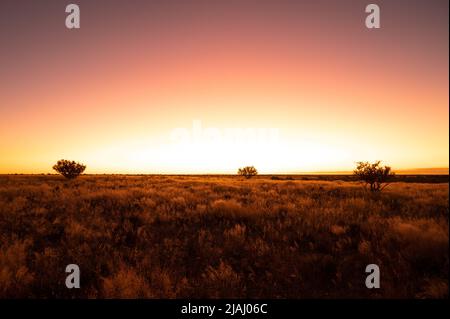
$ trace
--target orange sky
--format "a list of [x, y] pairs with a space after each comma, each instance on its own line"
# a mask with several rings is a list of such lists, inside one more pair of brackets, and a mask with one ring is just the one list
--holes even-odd
[[[74, 1], [81, 7], [81, 30], [65, 29], [65, 4], [60, 1], [6, 1], [0, 3], [0, 155], [0, 173], [32, 173], [51, 172], [51, 166], [60, 158], [77, 160], [87, 165], [87, 173], [229, 173], [244, 165], [255, 165], [261, 173], [283, 172], [352, 170], [356, 161], [380, 159], [397, 169], [424, 167], [448, 167], [449, 158], [448, 49], [448, 1], [377, 1], [381, 8], [381, 30], [368, 30], [365, 26], [365, 1], [274, 1], [235, 0], [225, 1]], [[263, 138], [258, 143], [242, 138], [230, 142], [224, 138], [227, 130], [232, 129], [277, 129], [277, 139]], [[190, 136], [181, 140], [174, 139], [173, 132], [182, 127]], [[194, 136], [193, 123], [201, 123], [201, 136]], [[221, 135], [210, 139], [207, 132]]]

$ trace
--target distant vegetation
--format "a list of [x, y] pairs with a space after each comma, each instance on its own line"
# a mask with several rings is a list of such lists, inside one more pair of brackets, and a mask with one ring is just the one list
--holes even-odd
[[[62, 183], [55, 176], [2, 176], [0, 182], [0, 297], [55, 298], [296, 298], [448, 298], [449, 240], [449, 184], [393, 183], [376, 197], [363, 190], [357, 181], [275, 180], [261, 175], [245, 184], [233, 177], [171, 176], [81, 176], [70, 183]], [[72, 263], [79, 265], [81, 270], [81, 289], [67, 289], [64, 283], [66, 277], [65, 266]], [[381, 289], [365, 288], [365, 266], [374, 263], [380, 266], [381, 273]]]
[[245, 166], [247, 167], [239, 168], [238, 171], [238, 175], [244, 176], [244, 177], [248, 179], [252, 177], [257, 175], [258, 173], [255, 167], [253, 166]]
[[73, 179], [77, 177], [81, 174], [83, 173], [86, 168], [86, 166], [82, 164], [72, 161], [62, 159], [57, 162], [53, 167], [53, 169], [68, 179]]
[[369, 186], [370, 191], [375, 192], [383, 190], [387, 186], [389, 181], [391, 181], [395, 174], [391, 171], [391, 167], [387, 166], [381, 166], [381, 161], [377, 161], [372, 164], [368, 162], [358, 162], [357, 167], [354, 171], [354, 175], [356, 175], [358, 179], [363, 181], [367, 185]]

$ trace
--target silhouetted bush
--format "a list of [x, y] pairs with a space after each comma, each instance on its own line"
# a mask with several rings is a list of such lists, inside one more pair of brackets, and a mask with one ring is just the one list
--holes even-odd
[[62, 159], [57, 162], [53, 167], [53, 169], [68, 179], [72, 179], [77, 177], [78, 176], [83, 173], [86, 167], [85, 165], [72, 161]]
[[391, 171], [391, 167], [387, 166], [380, 166], [381, 161], [377, 161], [372, 164], [368, 162], [358, 162], [357, 167], [354, 171], [354, 175], [356, 175], [358, 179], [363, 181], [370, 187], [370, 191], [380, 191], [384, 189], [395, 174]]
[[253, 166], [246, 166], [246, 167], [238, 169], [238, 175], [244, 176], [244, 177], [248, 179], [252, 177], [252, 176], [256, 176], [258, 173], [255, 167]]

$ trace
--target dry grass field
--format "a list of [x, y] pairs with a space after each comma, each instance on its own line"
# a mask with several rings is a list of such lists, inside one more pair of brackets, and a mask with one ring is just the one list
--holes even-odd
[[[69, 181], [57, 176], [3, 176], [0, 181], [0, 297], [61, 298], [200, 298], [242, 298], [448, 298], [449, 240], [449, 183], [393, 183], [378, 195], [367, 192], [357, 182], [334, 180], [279, 180], [263, 177], [247, 180], [237, 177], [203, 176], [85, 176]], [[72, 263], [79, 264], [81, 271], [81, 289], [67, 289], [65, 285], [65, 266]], [[367, 289], [365, 285], [365, 266], [374, 263], [379, 265], [381, 273], [381, 289]]]

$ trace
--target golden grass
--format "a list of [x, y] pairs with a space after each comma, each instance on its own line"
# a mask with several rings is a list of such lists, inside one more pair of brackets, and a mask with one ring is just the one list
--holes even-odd
[[[0, 297], [167, 298], [193, 297], [305, 298], [441, 298], [448, 297], [448, 215], [448, 184], [428, 184], [394, 183], [379, 194], [369, 194], [358, 183], [337, 181], [290, 181], [261, 178], [246, 180], [237, 177], [163, 176], [84, 176], [68, 182], [57, 176], [0, 176]], [[65, 286], [65, 266], [72, 262], [81, 267], [81, 289], [68, 290]], [[368, 290], [365, 286], [365, 266], [372, 263], [378, 264], [381, 271], [381, 289]]]

